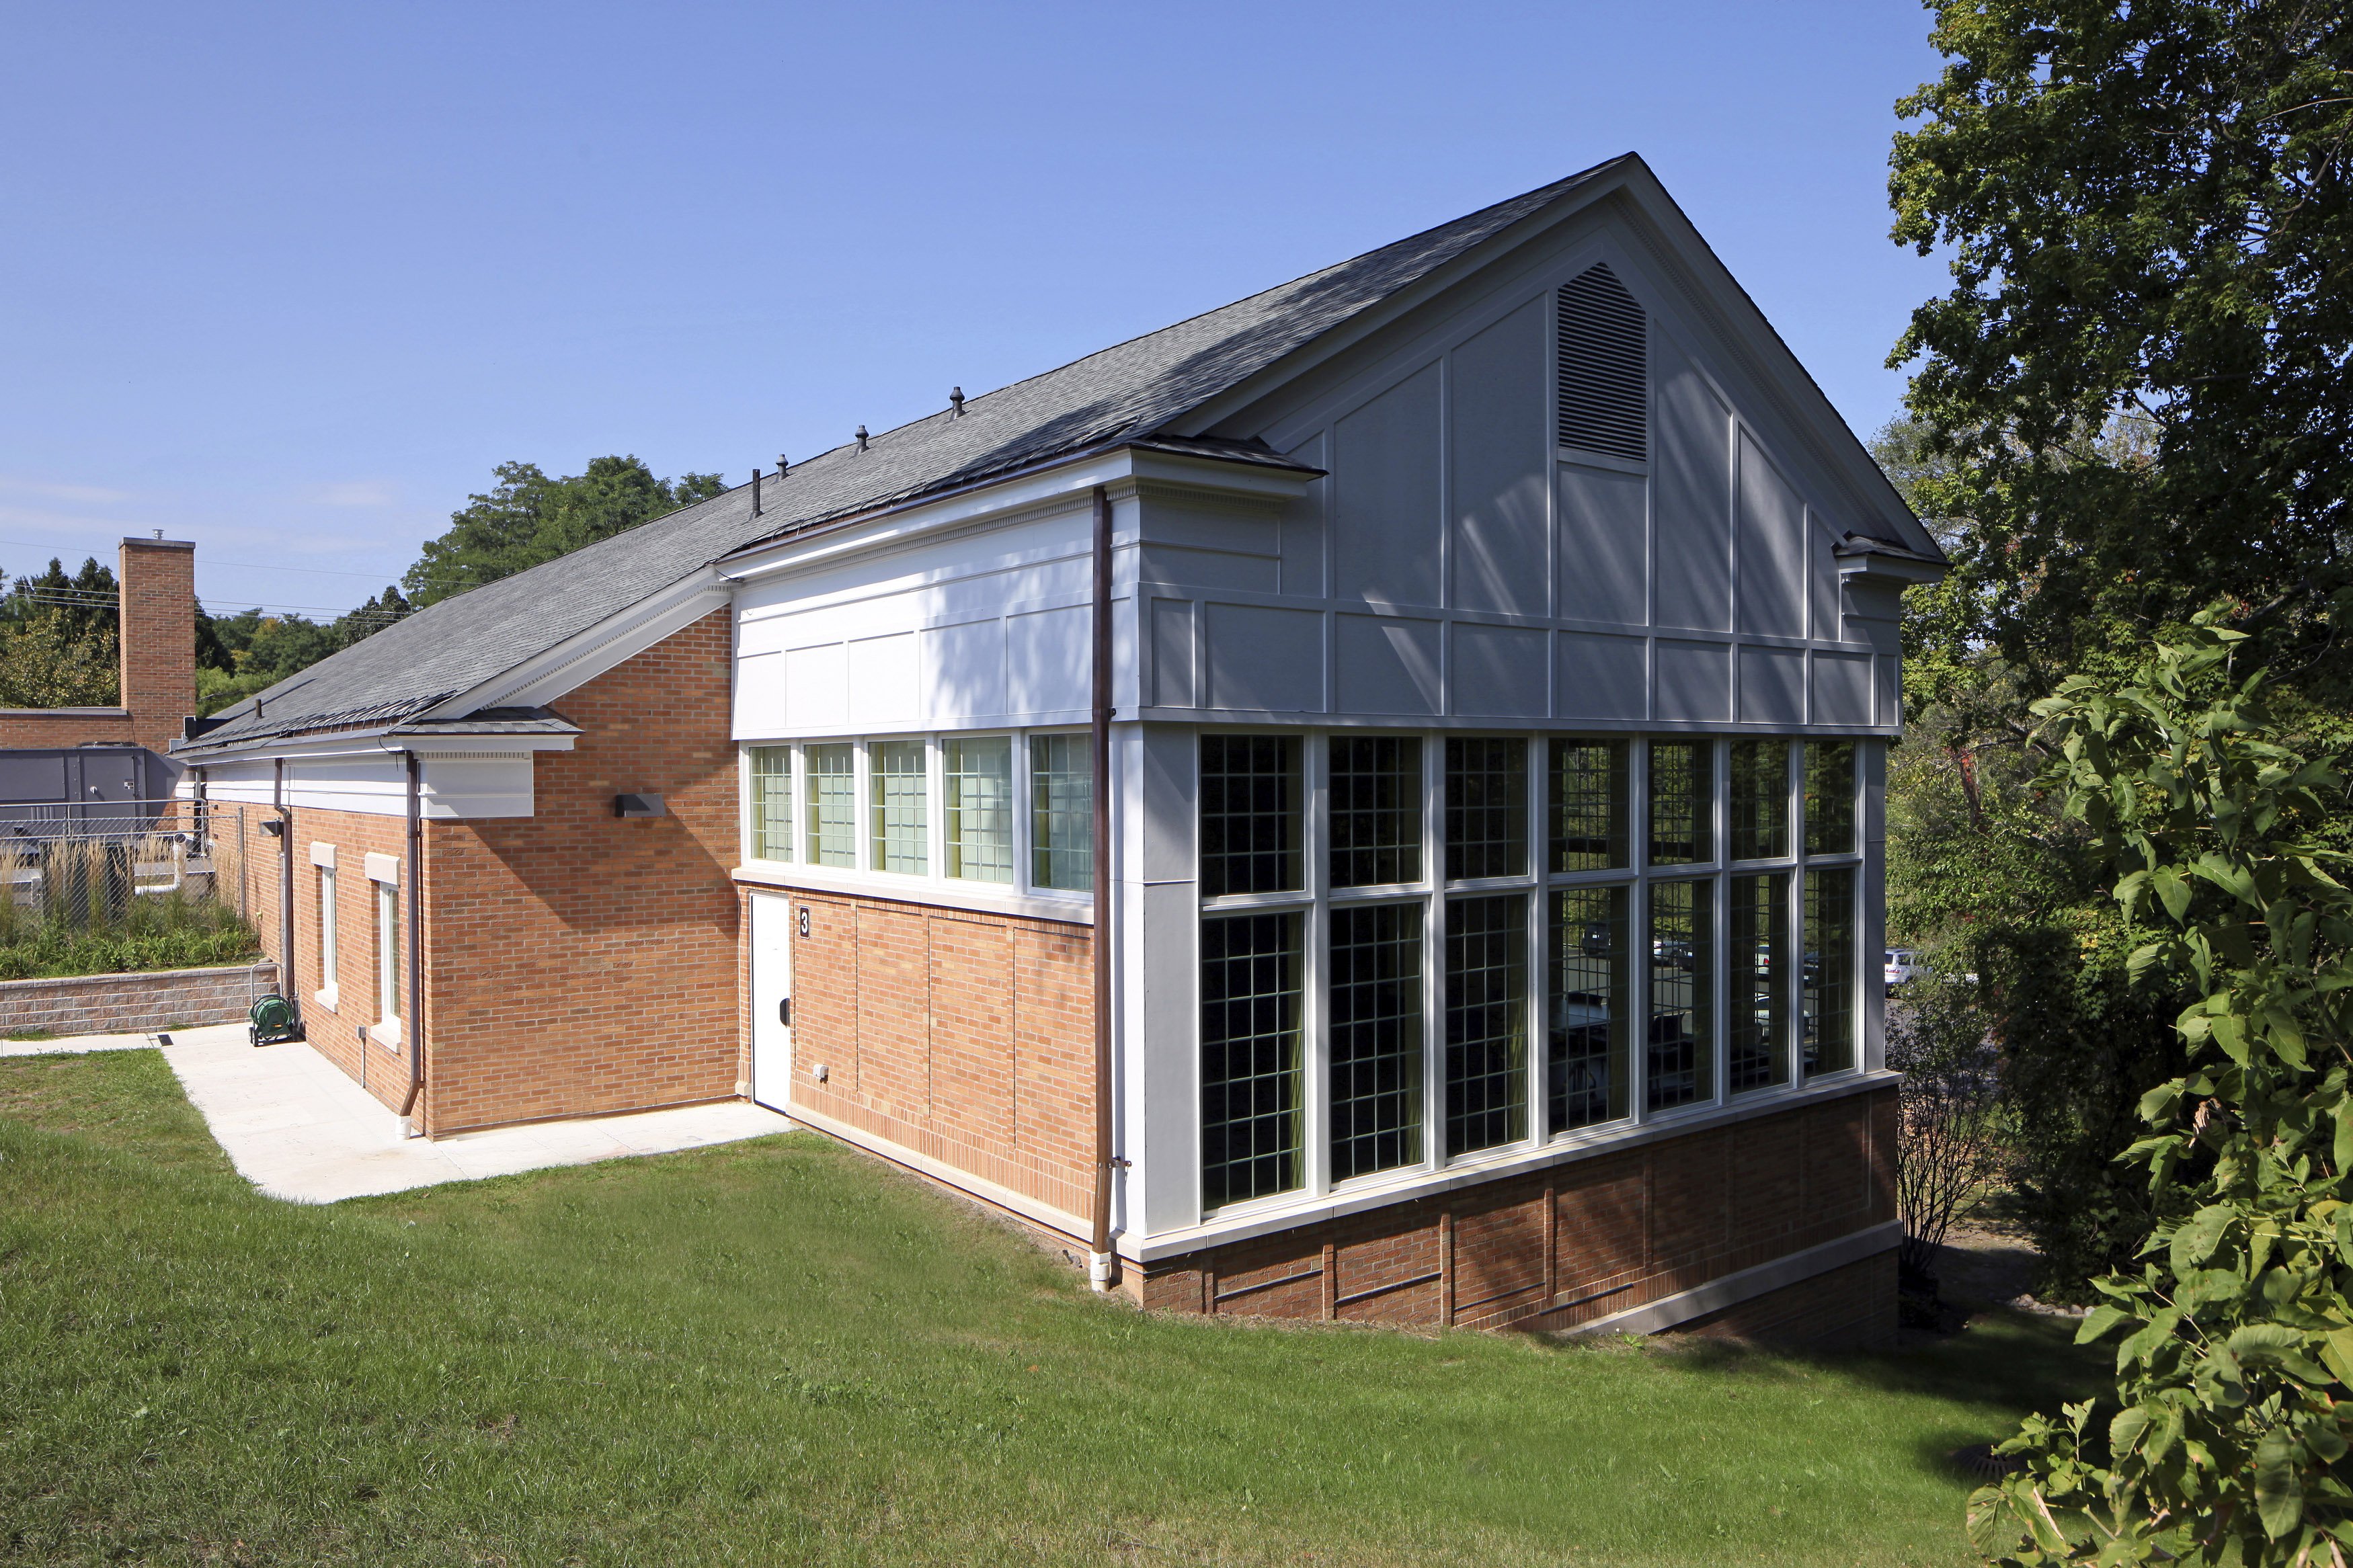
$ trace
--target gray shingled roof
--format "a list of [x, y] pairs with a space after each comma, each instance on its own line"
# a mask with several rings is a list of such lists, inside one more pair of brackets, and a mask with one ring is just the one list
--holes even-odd
[[869, 451], [839, 447], [763, 483], [764, 515], [753, 517], [748, 485], [526, 571], [433, 605], [240, 704], [197, 744], [208, 751], [310, 730], [390, 725], [483, 684], [735, 551], [774, 537], [1069, 453], [1151, 434], [1623, 161], [1614, 161], [1263, 292], [966, 402], [962, 419], [941, 413], [870, 438]]

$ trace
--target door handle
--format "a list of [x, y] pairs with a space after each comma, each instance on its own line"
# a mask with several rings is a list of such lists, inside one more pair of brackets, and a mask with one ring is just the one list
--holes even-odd
[[791, 998], [786, 997], [779, 1000], [778, 1010], [779, 1022], [782, 1026], [791, 1027]]

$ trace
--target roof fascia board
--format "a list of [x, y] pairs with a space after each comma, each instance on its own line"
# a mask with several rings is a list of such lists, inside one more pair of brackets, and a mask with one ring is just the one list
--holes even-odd
[[1556, 201], [1519, 219], [1410, 284], [1354, 315], [1171, 422], [1167, 427], [1171, 434], [1198, 436], [1213, 429], [1223, 420], [1261, 400], [1269, 393], [1336, 356], [1506, 256], [1599, 203], [1626, 186], [1629, 170], [1641, 167], [1640, 158], [1630, 154], [1614, 162], [1608, 173], [1563, 193]]
[[1141, 481], [1277, 505], [1299, 497], [1317, 475], [1303, 471], [1122, 446], [1063, 459], [1001, 480], [987, 481], [947, 496], [914, 501], [818, 525], [806, 532], [744, 550], [723, 560], [732, 581], [742, 583], [835, 563], [858, 553], [886, 551], [944, 531], [1000, 526], [1066, 508], [1075, 497], [1098, 486], [1108, 488]]
[[192, 768], [280, 760], [309, 760], [397, 755], [408, 751], [431, 751], [438, 755], [461, 752], [491, 754], [545, 751], [565, 752], [574, 749], [574, 735], [554, 733], [403, 734], [389, 726], [311, 737], [288, 737], [210, 754], [174, 753], [174, 759]]
[[705, 616], [726, 602], [729, 585], [714, 567], [706, 565], [659, 592], [586, 628], [540, 654], [405, 722], [415, 723], [464, 716], [484, 707], [543, 706]]

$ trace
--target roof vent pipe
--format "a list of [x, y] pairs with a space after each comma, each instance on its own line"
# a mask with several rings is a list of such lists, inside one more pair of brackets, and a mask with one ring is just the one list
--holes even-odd
[[776, 459], [777, 463], [776, 474], [779, 479], [785, 477], [789, 471], [788, 462], [785, 454], [779, 453]]
[[961, 418], [964, 415], [965, 395], [959, 386], [952, 388], [949, 400], [951, 405], [951, 418]]
[[862, 424], [856, 428], [855, 437], [858, 451], [863, 453], [869, 449], [869, 432]]
[[751, 481], [752, 498], [752, 514], [756, 517], [763, 514], [762, 489], [762, 473], [756, 467], [752, 472]]

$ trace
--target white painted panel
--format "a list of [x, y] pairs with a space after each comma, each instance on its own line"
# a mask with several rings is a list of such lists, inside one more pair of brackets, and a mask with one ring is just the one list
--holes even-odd
[[788, 1023], [791, 993], [791, 952], [793, 909], [787, 898], [757, 893], [748, 895], [752, 1043], [751, 1098], [779, 1110], [788, 1110], [793, 1030]]
[[848, 721], [847, 654], [844, 644], [835, 643], [809, 647], [796, 647], [786, 653], [786, 724], [795, 729], [840, 726]]
[[1336, 511], [1334, 529], [1335, 596], [1404, 605], [1436, 605], [1441, 595], [1440, 463], [1440, 368], [1432, 363], [1339, 421], [1335, 433], [1332, 494]]
[[1271, 556], [1250, 555], [1156, 543], [1142, 548], [1138, 568], [1143, 581], [1203, 588], [1271, 593], [1279, 588], [1278, 561]]
[[736, 740], [758, 740], [786, 733], [786, 658], [781, 651], [774, 651], [737, 658], [732, 701], [732, 735]]
[[1337, 710], [1351, 714], [1435, 715], [1441, 711], [1441, 623], [1438, 621], [1344, 614], [1335, 616]]
[[1019, 615], [1008, 619], [1010, 714], [1060, 712], [1087, 709], [1092, 705], [1090, 637], [1092, 607], [1078, 605]]
[[1708, 385], [1672, 343], [1653, 332], [1651, 357], [1656, 393], [1654, 614], [1659, 626], [1724, 630], [1730, 626], [1730, 495], [1729, 414]]
[[[1053, 516], [975, 532], [920, 541], [908, 548], [748, 583], [735, 594], [745, 651], [797, 646], [891, 629], [913, 629], [906, 616], [959, 612], [974, 595], [993, 605], [1059, 591], [1083, 591], [1088, 580], [1091, 521], [1083, 500], [1075, 500], [1071, 510]], [[891, 626], [867, 622], [821, 636], [794, 636], [788, 641], [758, 627], [773, 620], [898, 595], [915, 605]]]
[[912, 633], [857, 640], [847, 645], [850, 722], [871, 727], [911, 721], [918, 716], [917, 637]]
[[1138, 943], [1143, 955], [1136, 1015], [1143, 1022], [1132, 1047], [1142, 1058], [1138, 1100], [1143, 1108], [1140, 1127], [1130, 1129], [1130, 1155], [1141, 1169], [1140, 1226], [1146, 1235], [1194, 1226], [1200, 1219], [1198, 1133], [1198, 931], [1200, 917], [1197, 886], [1187, 881], [1145, 886]]
[[1203, 667], [1206, 689], [1203, 707], [1291, 712], [1315, 712], [1324, 710], [1324, 617], [1320, 612], [1211, 603], [1206, 605]]
[[[1282, 594], [1324, 597], [1326, 518], [1330, 480], [1326, 478], [1311, 481], [1303, 496], [1286, 507], [1279, 525], [1281, 563], [1279, 586]], [[1320, 432], [1293, 447], [1286, 455], [1311, 468], [1325, 468], [1325, 437]]]
[[1652, 717], [1661, 721], [1723, 721], [1730, 716], [1730, 644], [1690, 642], [1661, 638], [1655, 644], [1653, 653], [1654, 694]]
[[1817, 640], [1862, 640], [1841, 627], [1841, 616], [1842, 595], [1833, 545], [1844, 531], [1832, 528], [1819, 512], [1809, 510], [1805, 539], [1807, 577], [1811, 623], [1810, 637]]
[[934, 719], [943, 720], [997, 716], [1007, 712], [1007, 641], [1005, 623], [999, 618], [928, 629], [923, 636], [923, 713]]
[[518, 818], [534, 816], [534, 763], [529, 755], [496, 758], [430, 756], [423, 760], [420, 795], [420, 814], [430, 819]]
[[1558, 468], [1559, 517], [1558, 613], [1563, 618], [1640, 626], [1647, 621], [1648, 480], [1642, 476], [1563, 464]]
[[1461, 716], [1521, 718], [1540, 723], [1550, 712], [1547, 633], [1536, 628], [1486, 626], [1457, 622], [1451, 626], [1452, 646], [1449, 672], [1451, 692], [1451, 712]]
[[1454, 350], [1449, 360], [1447, 391], [1450, 477], [1451, 607], [1536, 616], [1546, 614], [1546, 472], [1552, 464], [1544, 381], [1547, 336], [1542, 301], [1531, 301]]
[[1793, 489], [1767, 458], [1745, 428], [1738, 441], [1739, 624], [1743, 631], [1757, 635], [1800, 637], [1807, 635], [1806, 552], [1807, 534], [1805, 510]]
[[1818, 725], [1868, 725], [1873, 723], [1873, 660], [1870, 655], [1816, 651], [1812, 664], [1812, 705], [1809, 722]]
[[1875, 722], [1881, 726], [1894, 727], [1902, 723], [1902, 693], [1900, 662], [1897, 658], [1882, 656], [1874, 660], [1876, 672]]
[[1155, 705], [1168, 707], [1193, 707], [1197, 700], [1195, 610], [1191, 600], [1153, 599], [1150, 626]]
[[1739, 721], [1792, 727], [1805, 723], [1806, 655], [1804, 649], [1743, 645], [1739, 652]]
[[1562, 631], [1556, 635], [1556, 712], [1562, 719], [1640, 721], [1647, 717], [1647, 638]]

